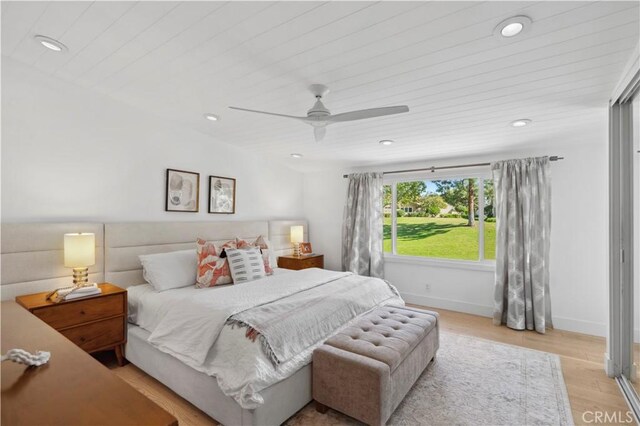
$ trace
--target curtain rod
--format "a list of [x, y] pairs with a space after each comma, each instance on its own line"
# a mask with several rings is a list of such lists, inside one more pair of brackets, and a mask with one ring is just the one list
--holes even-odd
[[[468, 164], [460, 165], [432, 167], [424, 168], [413, 169], [399, 170], [389, 171], [383, 172], [383, 175], [404, 173], [426, 171], [434, 172], [437, 170], [450, 169], [465, 168], [472, 167], [489, 166], [493, 163], [476, 163], [474, 164]], [[550, 156], [549, 159], [551, 161], [556, 161], [563, 160], [565, 157], [554, 156]], [[342, 178], [348, 178], [349, 174], [345, 174]]]

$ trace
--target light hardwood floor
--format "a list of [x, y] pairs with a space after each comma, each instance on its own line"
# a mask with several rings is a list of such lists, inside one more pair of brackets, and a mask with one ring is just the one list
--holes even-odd
[[[623, 420], [628, 408], [615, 381], [607, 377], [603, 369], [603, 360], [605, 349], [605, 338], [591, 336], [558, 330], [550, 330], [545, 336], [534, 332], [515, 331], [504, 327], [494, 326], [489, 318], [433, 308], [441, 314], [441, 331], [469, 335], [504, 343], [558, 354], [561, 359], [563, 372], [569, 396], [575, 424], [585, 424], [582, 413], [600, 411], [620, 413]], [[179, 425], [218, 425], [215, 421], [164, 386], [131, 364], [121, 367], [111, 360], [102, 359], [116, 374], [173, 414], [179, 421]], [[587, 414], [586, 421], [594, 418]]]

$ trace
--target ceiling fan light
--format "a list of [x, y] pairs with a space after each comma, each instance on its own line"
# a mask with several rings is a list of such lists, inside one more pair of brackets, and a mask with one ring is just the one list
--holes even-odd
[[290, 154], [291, 157], [296, 159], [300, 159], [303, 158], [303, 155], [298, 153], [294, 153]]
[[379, 141], [379, 144], [386, 146], [387, 146], [391, 145], [395, 143], [395, 141], [386, 139], [388, 140], [383, 140]]
[[210, 121], [218, 121], [220, 120], [219, 116], [216, 115], [211, 113], [206, 113], [205, 115], [204, 113], [204, 118]]

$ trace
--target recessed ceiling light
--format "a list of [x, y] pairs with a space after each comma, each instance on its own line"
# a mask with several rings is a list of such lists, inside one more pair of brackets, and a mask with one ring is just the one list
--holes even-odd
[[382, 140], [378, 142], [382, 145], [388, 146], [394, 144], [392, 143], [396, 143], [392, 140]]
[[293, 153], [289, 155], [293, 158], [299, 159], [304, 157], [303, 156], [303, 155], [298, 153]]
[[514, 127], [522, 127], [526, 126], [531, 123], [531, 120], [529, 119], [519, 119], [510, 123], [511, 126]]
[[502, 28], [501, 33], [504, 37], [512, 37], [520, 33], [524, 27], [522, 23], [518, 22], [513, 23], [509, 24]]
[[204, 116], [207, 120], [214, 121], [219, 121], [220, 117], [216, 115], [211, 113], [206, 113], [208, 114], [204, 114]]
[[68, 50], [66, 46], [60, 42], [52, 38], [40, 35], [35, 35], [33, 38], [45, 47], [51, 50], [58, 52], [62, 52]]
[[493, 34], [498, 34], [505, 38], [510, 38], [518, 35], [522, 33], [527, 30], [530, 26], [532, 21], [529, 17], [525, 16], [516, 16], [502, 21], [495, 29]]

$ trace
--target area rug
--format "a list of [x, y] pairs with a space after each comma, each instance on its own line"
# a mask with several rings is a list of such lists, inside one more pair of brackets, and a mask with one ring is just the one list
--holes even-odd
[[[436, 359], [422, 375], [387, 423], [394, 425], [574, 425], [559, 357], [553, 354], [457, 334], [441, 333], [441, 343]], [[358, 422], [333, 410], [321, 414], [315, 411], [313, 404], [309, 404], [286, 423], [290, 426], [307, 425], [354, 425]]]

